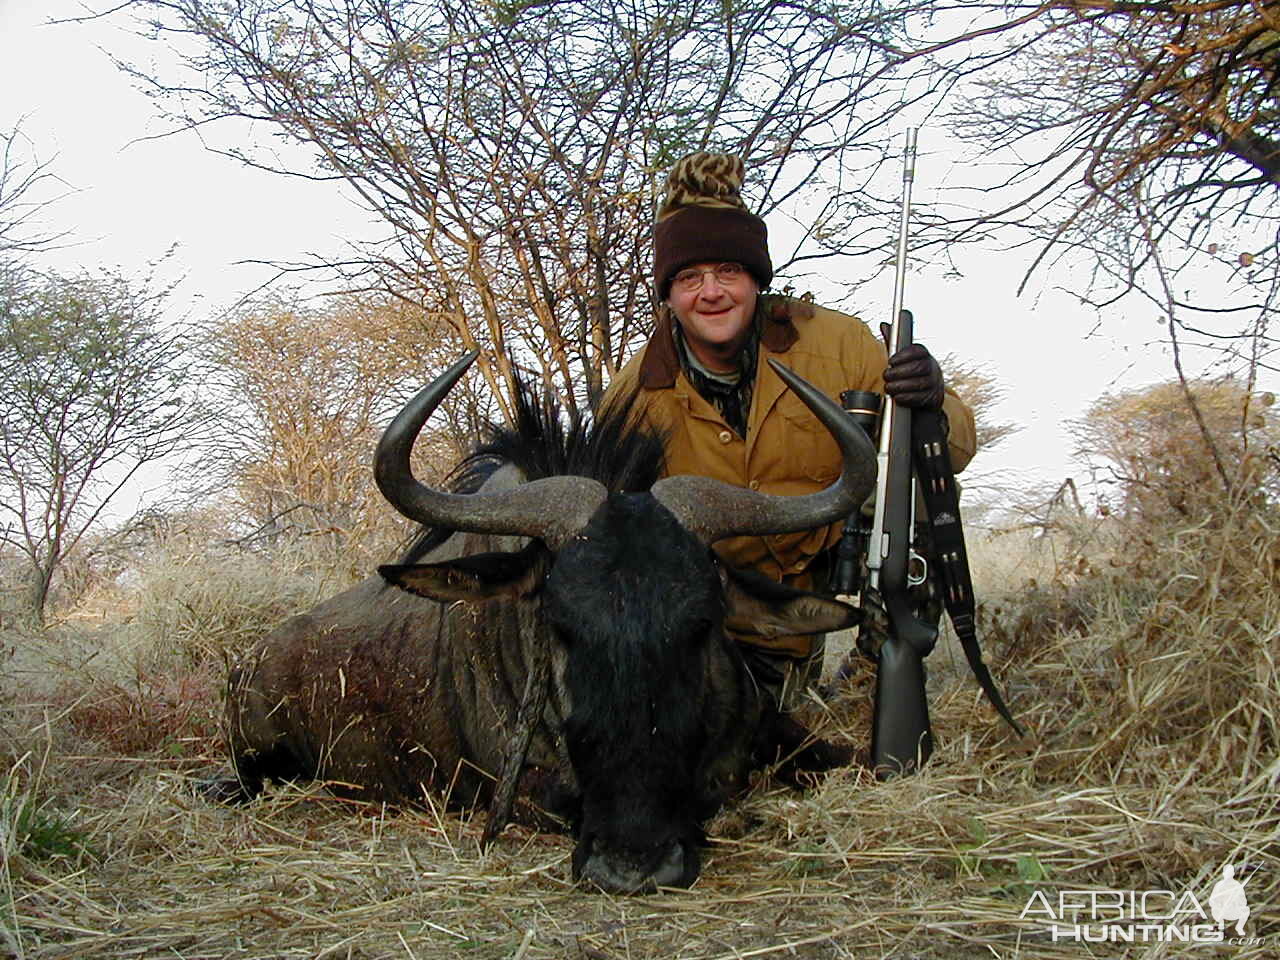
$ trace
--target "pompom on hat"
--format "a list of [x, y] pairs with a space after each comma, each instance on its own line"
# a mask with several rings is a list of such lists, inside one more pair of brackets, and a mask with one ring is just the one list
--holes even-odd
[[734, 261], [742, 264], [752, 275], [762, 290], [772, 281], [773, 270], [767, 244], [767, 228], [762, 220], [747, 210], [741, 198], [744, 169], [743, 159], [734, 155], [699, 152], [687, 156], [676, 162], [669, 174], [664, 201], [658, 213], [654, 229], [654, 283], [660, 298], [667, 299], [674, 274], [692, 263]]

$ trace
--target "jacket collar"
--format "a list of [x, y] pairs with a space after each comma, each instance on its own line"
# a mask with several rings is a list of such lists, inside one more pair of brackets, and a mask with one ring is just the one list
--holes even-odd
[[[639, 381], [642, 389], [667, 389], [673, 387], [680, 368], [672, 327], [674, 320], [673, 312], [664, 305], [660, 310], [653, 335], [646, 345], [641, 363]], [[761, 294], [758, 312], [761, 316], [760, 342], [767, 351], [777, 354], [786, 353], [799, 337], [793, 322], [794, 318], [813, 316], [813, 306], [807, 302], [788, 297]]]

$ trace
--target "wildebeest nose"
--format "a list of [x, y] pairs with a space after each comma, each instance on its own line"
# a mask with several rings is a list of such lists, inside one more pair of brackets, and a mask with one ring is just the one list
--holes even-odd
[[656, 860], [649, 856], [642, 862], [630, 855], [596, 849], [582, 868], [581, 879], [613, 894], [640, 894], [653, 892], [660, 886], [689, 886], [697, 875], [697, 865], [686, 861], [692, 855], [680, 840], [674, 840]]

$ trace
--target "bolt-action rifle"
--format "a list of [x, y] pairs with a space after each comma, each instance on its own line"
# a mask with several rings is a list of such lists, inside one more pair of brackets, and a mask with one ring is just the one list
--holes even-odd
[[[931, 564], [942, 587], [943, 599], [972, 670], [997, 711], [1021, 735], [982, 660], [975, 632], [975, 606], [959, 511], [958, 495], [946, 440], [947, 427], [941, 411], [914, 410], [886, 397], [879, 417], [878, 478], [874, 516], [868, 531], [859, 512], [849, 518], [836, 557], [831, 589], [840, 594], [861, 593], [865, 618], [863, 629], [880, 629], [885, 635], [875, 655], [878, 661], [871, 753], [872, 767], [881, 775], [911, 772], [927, 761], [933, 749], [923, 660], [937, 644], [937, 620], [921, 616], [913, 600], [912, 587], [929, 585], [927, 574]], [[890, 357], [913, 342], [913, 316], [902, 306], [917, 130], [907, 131], [891, 325], [887, 345]], [[846, 408], [871, 431], [880, 397], [861, 391], [847, 391], [843, 398]], [[921, 480], [920, 494], [927, 511], [930, 546], [925, 557], [912, 546], [915, 530], [916, 474]]]

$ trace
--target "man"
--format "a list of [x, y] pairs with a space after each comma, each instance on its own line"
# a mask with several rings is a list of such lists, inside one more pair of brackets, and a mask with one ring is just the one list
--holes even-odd
[[[699, 152], [679, 160], [669, 175], [665, 199], [654, 228], [654, 283], [663, 304], [652, 339], [612, 381], [605, 400], [635, 394], [643, 417], [667, 435], [666, 475], [699, 474], [777, 495], [805, 495], [829, 485], [840, 473], [840, 457], [834, 439], [764, 361], [774, 357], [834, 398], [850, 388], [886, 393], [907, 406], [944, 410], [948, 420], [951, 459], [957, 472], [969, 462], [976, 448], [973, 414], [945, 386], [939, 365], [920, 343], [907, 347], [888, 361], [885, 347], [860, 320], [801, 300], [763, 293], [773, 278], [765, 223], [745, 209], [740, 193], [744, 170], [740, 157]], [[714, 548], [725, 562], [800, 589], [826, 589], [824, 566], [830, 548], [840, 539], [841, 523], [813, 531], [765, 537], [739, 537], [720, 542]], [[770, 690], [787, 711], [821, 672], [824, 636], [773, 638], [739, 634], [752, 673]]]

